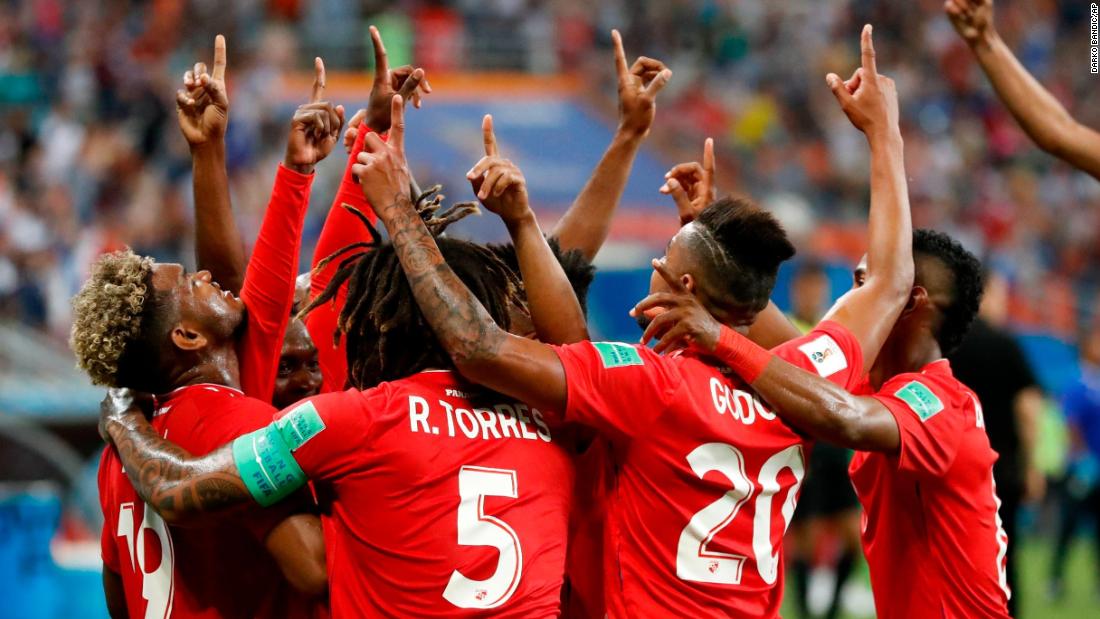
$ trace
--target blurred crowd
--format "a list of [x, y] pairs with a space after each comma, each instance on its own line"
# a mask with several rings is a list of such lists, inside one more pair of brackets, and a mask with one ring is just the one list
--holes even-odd
[[[960, 238], [1008, 278], [1014, 291], [1012, 316], [1019, 322], [1068, 335], [1090, 321], [1100, 275], [1100, 184], [1041, 153], [1029, 142], [995, 98], [945, 17], [940, 0], [901, 2], [862, 0], [710, 1], [457, 0], [384, 2], [368, 0], [147, 0], [5, 0], [0, 3], [0, 315], [63, 337], [69, 328], [68, 302], [96, 253], [126, 244], [162, 260], [185, 260], [191, 254], [190, 158], [176, 126], [173, 98], [183, 72], [198, 58], [208, 61], [214, 32], [229, 37], [232, 116], [228, 138], [233, 197], [246, 238], [253, 238], [283, 143], [287, 111], [277, 104], [288, 75], [308, 68], [313, 55], [323, 55], [330, 71], [365, 69], [371, 51], [367, 25], [380, 24], [390, 46], [432, 72], [507, 70], [545, 74], [580, 71], [599, 81], [611, 73], [608, 31], [622, 29], [629, 53], [660, 57], [675, 71], [659, 114], [657, 143], [678, 153], [700, 151], [704, 136], [717, 138], [721, 189], [745, 191], [784, 214], [790, 226], [822, 255], [848, 258], [860, 249], [858, 236], [844, 234], [845, 224], [865, 218], [867, 198], [867, 150], [825, 91], [824, 73], [855, 66], [855, 35], [863, 22], [874, 23], [880, 69], [898, 80], [915, 224], [943, 229]], [[1088, 70], [1088, 3], [1059, 0], [998, 0], [997, 28], [1022, 60], [1085, 124], [1100, 127], [1100, 95]], [[314, 195], [327, 200], [336, 179], [320, 179]]]

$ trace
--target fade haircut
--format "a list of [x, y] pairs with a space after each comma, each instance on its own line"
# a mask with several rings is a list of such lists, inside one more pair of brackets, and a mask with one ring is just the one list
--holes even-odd
[[[336, 300], [339, 288], [347, 282], [346, 300], [338, 318], [334, 342], [345, 336], [348, 367], [348, 385], [357, 389], [367, 389], [385, 381], [397, 380], [427, 369], [453, 369], [452, 360], [439, 342], [416, 301], [392, 244], [383, 241], [375, 228], [362, 213], [350, 206], [342, 205], [360, 219], [370, 233], [372, 241], [352, 244], [335, 252], [317, 264], [315, 273], [334, 260], [356, 250], [360, 251], [342, 259], [329, 284], [298, 316], [304, 316], [323, 303]], [[448, 225], [477, 210], [475, 203], [460, 203], [438, 216], [439, 199], [429, 199], [438, 189], [437, 185], [417, 198], [417, 209], [433, 236], [446, 263], [486, 309], [496, 323], [506, 330], [510, 327], [509, 308], [519, 302], [515, 277], [508, 267], [489, 249], [476, 243], [439, 236]]]
[[[596, 269], [580, 250], [575, 249], [567, 251], [562, 251], [559, 240], [552, 236], [547, 238], [547, 243], [561, 266], [571, 286], [583, 312], [587, 317], [587, 297], [590, 286], [594, 279]], [[504, 244], [488, 244], [488, 248], [494, 252], [512, 271], [521, 285], [520, 292], [525, 297], [525, 290], [522, 286], [521, 272], [517, 253], [512, 243]]]
[[780, 223], [768, 212], [761, 209], [746, 198], [729, 196], [711, 203], [693, 220], [699, 232], [695, 237], [695, 248], [706, 277], [713, 289], [724, 294], [732, 306], [755, 313], [766, 307], [775, 284], [779, 265], [793, 256], [796, 252]]
[[935, 335], [942, 354], [946, 356], [954, 352], [965, 336], [978, 313], [983, 292], [983, 268], [980, 260], [955, 240], [944, 233], [928, 229], [916, 229], [913, 238], [913, 250], [916, 267], [916, 284], [927, 288], [937, 288], [927, 268], [922, 268], [922, 259], [933, 259], [944, 268], [951, 281], [945, 282], [946, 290], [929, 290], [930, 293], [941, 292], [947, 297], [946, 305], [940, 305], [942, 320]]
[[157, 393], [162, 387], [160, 353], [172, 321], [169, 299], [171, 293], [158, 293], [152, 285], [153, 258], [140, 256], [128, 249], [102, 255], [93, 265], [90, 277], [72, 300], [74, 318], [70, 338], [70, 345], [77, 358], [77, 366], [88, 374], [93, 384], [111, 387], [128, 387]]

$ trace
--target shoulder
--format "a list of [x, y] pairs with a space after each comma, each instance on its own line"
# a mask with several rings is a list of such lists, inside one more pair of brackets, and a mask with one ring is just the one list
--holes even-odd
[[850, 375], [858, 376], [862, 374], [862, 353], [859, 342], [851, 331], [839, 323], [832, 321], [823, 321], [807, 334], [775, 347], [772, 352], [781, 358], [793, 364], [814, 372], [823, 377], [829, 377], [847, 370]]
[[926, 421], [935, 416], [945, 413], [952, 415], [973, 411], [980, 414], [980, 403], [975, 393], [949, 373], [929, 372], [912, 372], [897, 375], [886, 382], [876, 394], [880, 399], [886, 397], [902, 404], [911, 411], [922, 421]]

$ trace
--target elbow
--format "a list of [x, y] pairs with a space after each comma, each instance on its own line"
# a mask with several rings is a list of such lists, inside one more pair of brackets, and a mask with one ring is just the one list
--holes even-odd
[[327, 569], [322, 559], [319, 563], [315, 561], [289, 578], [291, 586], [304, 595], [311, 597], [321, 597], [327, 594], [328, 587]]
[[466, 378], [476, 382], [488, 372], [494, 371], [499, 352], [508, 334], [497, 326], [493, 321], [489, 320], [487, 326], [471, 337], [453, 339], [446, 344], [447, 351], [458, 372]]

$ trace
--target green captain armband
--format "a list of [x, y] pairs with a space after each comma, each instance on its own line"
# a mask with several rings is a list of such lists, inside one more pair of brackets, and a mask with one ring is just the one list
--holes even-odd
[[291, 449], [276, 422], [264, 428], [237, 438], [233, 443], [233, 456], [243, 482], [255, 500], [264, 507], [277, 503], [304, 485], [308, 481], [306, 476], [292, 455]]

